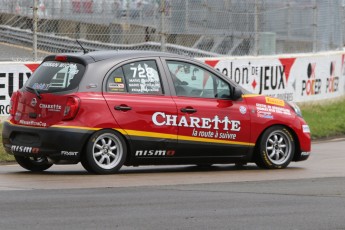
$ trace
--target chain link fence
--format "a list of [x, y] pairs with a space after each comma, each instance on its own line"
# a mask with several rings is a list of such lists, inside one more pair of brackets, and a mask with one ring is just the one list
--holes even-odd
[[344, 41], [344, 8], [343, 1], [337, 0], [287, 0], [283, 1], [271, 0], [0, 0], [0, 42], [19, 45], [35, 49], [33, 58], [37, 58], [37, 52], [69, 52], [80, 51], [76, 38], [89, 50], [114, 49], [131, 49], [160, 50], [197, 57], [228, 55], [234, 56], [253, 55], [265, 55], [289, 53], [315, 52], [342, 49]]

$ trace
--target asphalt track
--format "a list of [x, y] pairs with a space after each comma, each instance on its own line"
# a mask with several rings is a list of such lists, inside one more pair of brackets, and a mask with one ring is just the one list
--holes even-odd
[[233, 165], [218, 165], [208, 168], [201, 168], [189, 165], [185, 166], [152, 166], [130, 167], [123, 167], [118, 174], [101, 176], [88, 174], [80, 164], [76, 165], [56, 165], [49, 169], [45, 172], [37, 174], [28, 172], [17, 165], [4, 165], [0, 166], [0, 190], [22, 190], [55, 189], [106, 188], [147, 186], [177, 185], [211, 183], [220, 183], [254, 181], [283, 180], [291, 179], [293, 180], [313, 178], [345, 177], [345, 139], [335, 139], [325, 142], [313, 143], [311, 156], [307, 161], [299, 162], [292, 162], [289, 167], [283, 170], [264, 170], [257, 168], [254, 164], [250, 164], [242, 168], [238, 168]]
[[88, 174], [80, 165], [66, 166], [54, 166], [45, 173], [30, 173], [14, 164], [0, 166], [0, 229], [46, 229], [48, 225], [50, 229], [248, 229], [345, 229], [345, 139], [326, 141], [312, 144], [312, 156], [306, 161], [292, 164], [285, 170], [262, 170], [251, 164], [241, 168], [230, 165], [217, 165], [207, 169], [201, 169], [194, 166], [134, 167], [123, 167], [119, 174], [102, 176]]

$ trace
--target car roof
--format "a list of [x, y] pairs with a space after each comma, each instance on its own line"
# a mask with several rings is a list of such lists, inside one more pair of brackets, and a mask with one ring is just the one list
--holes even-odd
[[122, 51], [112, 50], [103, 50], [99, 51], [94, 51], [85, 53], [81, 52], [75, 53], [63, 53], [51, 55], [47, 56], [44, 60], [44, 61], [49, 60], [53, 60], [57, 56], [66, 56], [80, 59], [87, 63], [96, 62], [105, 60], [110, 59], [115, 60], [119, 60], [135, 58], [146, 57], [155, 57], [159, 56], [179, 58], [186, 58], [190, 59], [191, 58], [185, 56], [181, 56], [169, 53], [154, 51], [129, 50]]
[[132, 58], [147, 57], [156, 56], [160, 56], [179, 57], [176, 55], [172, 54], [163, 52], [151, 51], [137, 51], [133, 50], [119, 51], [109, 50], [111, 51], [96, 51], [88, 53], [95, 61], [98, 61], [108, 59], [127, 59]]

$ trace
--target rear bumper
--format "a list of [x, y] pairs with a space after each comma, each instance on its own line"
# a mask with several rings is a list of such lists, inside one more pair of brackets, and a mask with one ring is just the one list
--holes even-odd
[[32, 157], [40, 157], [44, 156], [49, 158], [54, 161], [60, 161], [65, 160], [71, 162], [76, 162], [80, 161], [80, 157], [84, 146], [93, 131], [89, 130], [65, 127], [59, 127], [39, 128], [16, 125], [7, 121], [3, 123], [2, 140], [5, 149], [8, 154]]

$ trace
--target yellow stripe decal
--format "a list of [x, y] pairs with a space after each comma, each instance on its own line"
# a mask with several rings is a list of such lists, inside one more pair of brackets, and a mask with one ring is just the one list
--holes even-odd
[[[113, 129], [117, 131], [124, 135], [135, 136], [144, 137], [155, 138], [176, 139], [186, 141], [191, 141], [207, 143], [216, 143], [233, 145], [254, 146], [255, 146], [255, 143], [244, 142], [234, 141], [224, 140], [195, 137], [190, 136], [178, 135], [162, 133], [132, 130], [114, 129], [116, 128]], [[50, 127], [52, 127], [56, 128], [73, 129], [77, 129], [95, 131], [101, 130], [103, 128], [94, 128], [79, 126], [66, 126], [54, 125]], [[6, 121], [12, 125], [27, 127], [29, 126], [27, 126], [19, 125], [11, 123], [13, 122], [8, 121]], [[28, 127], [31, 128], [45, 128], [43, 127]]]
[[126, 130], [120, 131], [122, 130], [114, 129], [120, 132], [125, 135], [136, 136], [148, 137], [159, 138], [173, 139], [177, 139], [177, 135], [171, 134], [160, 133], [154, 132], [141, 131], [133, 130]]
[[215, 139], [203, 138], [187, 136], [181, 136], [181, 134], [178, 138], [180, 139], [178, 140], [193, 141], [201, 142], [212, 143], [217, 143], [233, 145], [238, 145], [251, 146], [255, 146], [255, 143], [244, 142], [234, 141], [223, 140]]
[[263, 95], [257, 94], [246, 94], [241, 96], [244, 98], [255, 97], [261, 96]]

